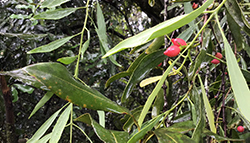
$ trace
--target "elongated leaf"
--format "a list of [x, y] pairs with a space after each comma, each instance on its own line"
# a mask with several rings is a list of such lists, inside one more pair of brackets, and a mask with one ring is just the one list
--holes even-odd
[[168, 128], [161, 128], [163, 129], [158, 129], [154, 131], [154, 132], [157, 137], [159, 143], [195, 143], [195, 141], [189, 137], [180, 133], [175, 132], [171, 132]]
[[45, 104], [53, 95], [53, 93], [51, 92], [47, 92], [43, 97], [36, 105], [29, 117], [30, 118]]
[[52, 133], [46, 135], [36, 142], [37, 143], [47, 143], [51, 137]]
[[31, 94], [34, 90], [34, 88], [26, 85], [18, 84], [13, 84], [14, 86], [23, 92], [25, 92], [29, 94]]
[[61, 110], [61, 109], [59, 110], [55, 113], [41, 126], [40, 127], [32, 137], [32, 138], [27, 141], [27, 143], [33, 143], [39, 140], [40, 136], [41, 138], [47, 130], [51, 125], [56, 118], [59, 113]]
[[73, 62], [77, 59], [77, 56], [72, 56], [74, 57], [63, 57], [56, 60], [64, 64], [69, 64]]
[[133, 73], [131, 72], [123, 71], [125, 72], [121, 72], [109, 78], [105, 85], [105, 87], [107, 87], [114, 81], [121, 78], [127, 76], [129, 76]]
[[143, 87], [158, 81], [160, 80], [162, 76], [153, 76], [155, 77], [151, 77], [144, 80], [140, 82], [140, 87]]
[[60, 6], [60, 5], [69, 1], [71, 0], [46, 0], [42, 3], [41, 8], [45, 8], [45, 7], [50, 8], [57, 7], [55, 6]]
[[[97, 0], [97, 24], [98, 28], [96, 28], [96, 31], [98, 35], [100, 41], [102, 45], [101, 48], [103, 48], [103, 50], [104, 54], [109, 51], [107, 39], [108, 38], [106, 34], [106, 25], [104, 17], [102, 11], [98, 2]], [[115, 59], [113, 56], [110, 56], [109, 58], [111, 62], [120, 67], [122, 67]]]
[[240, 142], [244, 142], [246, 140], [242, 139], [233, 139], [224, 137], [214, 133], [206, 129], [205, 129], [202, 134], [206, 135], [207, 136], [211, 137], [215, 139], [219, 142], [228, 141]]
[[99, 110], [109, 111], [121, 114], [125, 113], [129, 113], [128, 109], [118, 105], [109, 99], [104, 96], [99, 92], [90, 88], [75, 80], [72, 76], [67, 70], [64, 66], [58, 63], [53, 63], [47, 62], [49, 63], [41, 63], [28, 66], [21, 69], [16, 70], [7, 72], [1, 72], [0, 74], [10, 75], [20, 81], [33, 86], [52, 92], [61, 98], [79, 106], [90, 109]]
[[59, 39], [50, 43], [46, 45], [41, 46], [32, 50], [28, 51], [27, 54], [40, 53], [50, 52], [58, 48], [67, 42], [74, 37], [74, 35], [72, 36], [67, 37], [60, 39]]
[[125, 102], [126, 100], [129, 96], [132, 91], [133, 87], [140, 81], [154, 68], [167, 57], [163, 53], [164, 49], [155, 52], [144, 57], [138, 65], [132, 74], [124, 90], [122, 98], [122, 102]]
[[201, 7], [188, 14], [183, 15], [175, 17], [169, 20], [163, 22], [157, 25], [138, 34], [134, 36], [124, 40], [118, 44], [112, 49], [106, 53], [103, 57], [104, 58], [105, 58], [113, 54], [123, 50], [141, 45], [153, 39], [167, 34], [187, 24], [193, 20], [197, 17], [211, 4], [212, 4], [213, 0], [207, 0]]
[[65, 17], [76, 11], [76, 10], [80, 8], [61, 8], [59, 9], [51, 10], [40, 13], [36, 15], [35, 14], [33, 18], [36, 19], [44, 19], [57, 20]]
[[99, 124], [103, 127], [105, 128], [105, 112], [103, 111], [98, 110], [97, 112], [99, 117]]
[[133, 126], [135, 122], [134, 123], [134, 119], [136, 120], [138, 119], [141, 112], [143, 108], [142, 106], [137, 106], [139, 107], [134, 108], [131, 112], [133, 116], [133, 119], [132, 116], [128, 115], [125, 115], [123, 119], [121, 119], [126, 121], [126, 122], [123, 126], [123, 130], [129, 132], [130, 132], [132, 128], [132, 124]]
[[68, 106], [59, 117], [56, 124], [55, 125], [52, 131], [52, 133], [51, 138], [49, 142], [52, 143], [57, 143], [61, 137], [62, 133], [69, 118], [70, 113], [72, 108], [72, 104], [68, 105]]
[[110, 143], [126, 143], [128, 140], [128, 133], [123, 131], [120, 131], [108, 130], [104, 128], [100, 125], [94, 120], [92, 118], [90, 115], [91, 114], [86, 113], [73, 120], [75, 121], [79, 121], [87, 124], [92, 126], [95, 132], [100, 139], [105, 142]]
[[156, 125], [163, 116], [164, 115], [158, 115], [158, 116], [152, 119], [151, 120], [144, 123], [140, 131], [136, 133], [131, 137], [127, 143], [135, 143], [139, 140], [143, 138], [147, 133], [149, 131]]
[[146, 54], [149, 54], [156, 51], [163, 45], [164, 41], [164, 36], [160, 36], [162, 37], [158, 37], [153, 40], [153, 41], [145, 51]]
[[153, 118], [159, 115], [163, 108], [164, 104], [164, 92], [162, 88], [157, 95], [157, 96], [155, 100], [153, 105], [152, 106], [152, 110], [151, 114], [152, 118]]
[[216, 128], [214, 122], [214, 116], [211, 106], [207, 97], [204, 85], [203, 85], [201, 77], [198, 75], [199, 81], [200, 81], [201, 89], [203, 97], [204, 107], [205, 105], [205, 111], [206, 111], [209, 124], [210, 130], [214, 133], [216, 133]]
[[250, 101], [250, 93], [247, 82], [246, 81], [238, 65], [237, 61], [231, 48], [224, 34], [222, 34], [223, 36], [223, 40], [225, 49], [226, 61], [228, 69], [230, 80], [236, 101], [240, 111], [245, 118], [249, 121], [250, 121], [250, 112], [249, 114], [250, 104], [247, 102]]

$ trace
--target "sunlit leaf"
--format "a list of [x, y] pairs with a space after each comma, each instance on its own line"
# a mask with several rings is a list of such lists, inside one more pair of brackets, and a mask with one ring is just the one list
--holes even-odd
[[69, 64], [73, 62], [77, 59], [77, 56], [72, 56], [74, 57], [63, 57], [56, 60], [64, 64]]
[[60, 6], [60, 5], [69, 1], [71, 0], [46, 0], [41, 4], [41, 8], [45, 8], [45, 7], [50, 8], [57, 7], [55, 6]]
[[40, 53], [50, 52], [60, 47], [74, 37], [75, 35], [67, 37], [60, 39], [59, 39], [50, 43], [39, 47], [34, 49], [27, 52], [27, 54]]
[[55, 94], [61, 98], [68, 101], [81, 107], [97, 110], [109, 111], [121, 114], [125, 113], [129, 113], [128, 109], [118, 105], [109, 99], [104, 96], [96, 90], [90, 88], [75, 80], [73, 77], [64, 66], [58, 63], [53, 63], [47, 62], [49, 63], [40, 63], [24, 67], [24, 68], [12, 71], [6, 72], [0, 72], [0, 74], [9, 75], [24, 83], [40, 88], [44, 90], [47, 90]]
[[103, 58], [105, 58], [111, 55], [123, 50], [141, 45], [148, 42], [149, 41], [156, 38], [167, 34], [187, 24], [193, 20], [198, 16], [211, 4], [212, 4], [213, 0], [208, 0], [199, 8], [188, 14], [183, 15], [179, 16], [173, 18], [163, 22], [157, 25], [138, 34], [134, 36], [124, 40], [118, 44], [104, 55]]
[[13, 103], [17, 101], [18, 99], [18, 92], [12, 85], [11, 87], [11, 91], [13, 99], [12, 101]]
[[141, 81], [140, 83], [140, 87], [143, 87], [158, 81], [160, 80], [162, 76], [153, 76], [155, 77], [150, 77]]
[[25, 92], [29, 94], [31, 94], [34, 90], [34, 88], [26, 85], [20, 84], [13, 84], [14, 86], [23, 92]]
[[32, 18], [37, 19], [43, 19], [56, 20], [60, 19], [69, 15], [79, 9], [80, 8], [59, 8], [61, 9], [50, 10], [40, 13], [39, 13], [33, 16], [35, 17]]

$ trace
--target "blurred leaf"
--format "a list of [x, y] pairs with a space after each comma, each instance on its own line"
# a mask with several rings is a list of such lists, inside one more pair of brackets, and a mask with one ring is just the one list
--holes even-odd
[[247, 82], [250, 82], [250, 72], [247, 70], [241, 69], [241, 71], [243, 75]]
[[160, 80], [162, 76], [153, 76], [155, 77], [150, 77], [141, 81], [140, 83], [140, 87], [144, 87], [155, 82], [156, 82]]
[[54, 121], [59, 113], [62, 109], [62, 108], [59, 110], [51, 116], [50, 117], [45, 123], [41, 126], [40, 127], [32, 137], [32, 138], [27, 141], [27, 143], [33, 143], [39, 140], [39, 138], [43, 136], [44, 134]]
[[35, 64], [19, 69], [13, 71], [5, 72], [0, 72], [0, 74], [9, 75], [24, 83], [46, 90], [48, 90], [63, 99], [68, 101], [81, 107], [97, 110], [109, 111], [121, 114], [125, 113], [129, 113], [128, 109], [118, 105], [109, 99], [104, 96], [99, 92], [86, 86], [79, 82], [75, 80], [72, 76], [64, 66], [58, 63], [53, 63], [47, 62], [49, 63], [41, 63]]
[[153, 40], [153, 41], [145, 51], [146, 54], [151, 54], [151, 53], [156, 51], [163, 45], [164, 41], [164, 36], [160, 36], [162, 37], [158, 37]]
[[104, 128], [100, 125], [94, 120], [92, 118], [89, 113], [85, 113], [87, 114], [84, 114], [73, 120], [75, 121], [79, 121], [87, 124], [92, 126], [95, 132], [100, 139], [105, 142], [110, 143], [124, 143], [128, 141], [129, 134], [127, 132], [121, 131], [108, 130]]
[[121, 101], [124, 103], [129, 97], [129, 96], [132, 91], [132, 90], [136, 83], [137, 83], [143, 79], [147, 74], [167, 57], [163, 53], [165, 49], [164, 49], [152, 53], [144, 57], [135, 69], [132, 74], [124, 90]]
[[[103, 48], [104, 54], [105, 54], [109, 51], [107, 39], [106, 30], [106, 25], [104, 17], [102, 11], [98, 2], [97, 0], [97, 24], [98, 28], [96, 28], [96, 31], [98, 35], [100, 41], [102, 45], [101, 48]], [[108, 58], [112, 61], [111, 62], [120, 67], [123, 67], [118, 63], [117, 62], [113, 56], [111, 56]]]
[[154, 132], [157, 138], [159, 143], [195, 143], [195, 141], [189, 137], [180, 133], [174, 132], [173, 132], [167, 128], [161, 128], [154, 131]]
[[48, 8], [52, 8], [57, 6], [61, 6], [60, 5], [69, 1], [71, 0], [46, 0], [43, 2], [42, 3], [40, 7], [43, 8], [47, 7]]
[[11, 87], [11, 91], [13, 99], [12, 101], [13, 103], [17, 101], [18, 99], [18, 92], [12, 85]]
[[164, 115], [158, 115], [158, 116], [150, 120], [145, 122], [142, 126], [140, 132], [139, 130], [139, 133], [137, 129], [136, 132], [135, 131], [132, 137], [131, 137], [127, 143], [135, 143], [139, 140], [143, 138], [147, 133], [149, 131], [156, 125], [163, 116]]
[[138, 34], [134, 36], [129, 38], [122, 41], [104, 55], [103, 58], [105, 58], [111, 55], [123, 50], [141, 45], [148, 42], [149, 41], [158, 37], [160, 37], [169, 33], [187, 24], [193, 20], [197, 17], [211, 4], [212, 4], [213, 0], [208, 0], [199, 8], [188, 14], [183, 15], [179, 16], [173, 18], [163, 22], [157, 25]]
[[235, 0], [228, 0], [225, 2], [225, 6], [228, 12], [234, 20], [239, 26], [244, 31], [250, 36], [250, 26], [246, 19], [245, 18], [243, 13], [242, 12], [242, 11], [239, 6], [237, 1]]
[[40, 13], [37, 14], [32, 17], [35, 19], [42, 19], [57, 20], [63, 18], [69, 15], [79, 9], [80, 8], [59, 8], [61, 9], [50, 10]]
[[46, 34], [31, 34], [17, 33], [6, 33], [0, 32], [0, 36], [1, 35], [8, 37], [15, 37], [23, 39], [31, 40], [32, 39], [36, 39], [36, 40], [44, 37], [48, 35]]
[[148, 3], [152, 8], [155, 4], [155, 0], [148, 0]]
[[85, 42], [82, 46], [81, 53], [81, 59], [83, 59], [83, 56], [85, 52], [89, 46], [90, 40], [90, 32], [88, 31], [87, 30], [88, 36], [87, 42], [86, 40]]
[[37, 103], [29, 117], [30, 118], [45, 104], [53, 95], [53, 93], [51, 92], [47, 92], [39, 102]]
[[[231, 83], [235, 98], [240, 111], [245, 118], [249, 121], [250, 121], [250, 114], [248, 110], [249, 108], [250, 110], [250, 104], [247, 102], [250, 101], [250, 92], [246, 81], [238, 65], [237, 61], [233, 52], [224, 34], [222, 34], [224, 43], [225, 51], [227, 66], [229, 74], [230, 82]], [[236, 75], [238, 76], [235, 76]]]
[[59, 39], [50, 43], [39, 47], [34, 49], [27, 52], [27, 54], [40, 53], [50, 52], [60, 47], [74, 37], [76, 36], [74, 34], [73, 36], [69, 36], [61, 39]]
[[103, 127], [105, 128], [105, 112], [100, 110], [97, 111], [99, 118], [99, 124]]
[[132, 73], [132, 72], [123, 71], [125, 72], [121, 72], [113, 76], [108, 79], [105, 85], [105, 87], [107, 87], [114, 81], [121, 78], [126, 76], [130, 76]]
[[69, 104], [68, 106], [62, 113], [59, 117], [54, 127], [53, 128], [51, 138], [49, 142], [52, 143], [57, 143], [60, 139], [63, 131], [66, 125], [70, 115], [70, 113], [72, 109], [72, 104]]
[[66, 65], [71, 63], [75, 61], [77, 58], [77, 56], [72, 56], [74, 57], [63, 57], [56, 60], [60, 62], [62, 62], [60, 63], [66, 64]]
[[34, 88], [26, 85], [18, 84], [13, 84], [14, 86], [23, 92], [25, 92], [29, 94], [33, 93], [34, 89]]
[[214, 115], [210, 104], [208, 98], [206, 94], [205, 88], [203, 84], [202, 80], [199, 74], [198, 75], [198, 76], [200, 83], [202, 93], [203, 97], [203, 100], [205, 108], [206, 114], [207, 112], [207, 117], [210, 129], [213, 133], [216, 133], [216, 128], [214, 122]]
[[164, 130], [167, 130], [172, 132], [183, 133], [181, 134], [186, 133], [195, 129], [195, 124], [194, 126], [193, 121], [188, 120], [190, 121], [185, 121], [177, 123], [175, 123], [169, 127]]
[[235, 141], [236, 142], [237, 141], [244, 142], [244, 139], [232, 139], [221, 136], [210, 131], [206, 129], [205, 129], [202, 134], [206, 135], [207, 136], [211, 137], [215, 139], [219, 142], [226, 141]]
[[34, 143], [47, 143], [51, 137], [52, 133], [48, 133], [50, 134], [47, 134], [39, 140]]
[[15, 19], [27, 19], [32, 17], [32, 14], [28, 15], [18, 14], [12, 14], [10, 17], [10, 18]]
[[158, 93], [153, 105], [152, 106], [152, 110], [151, 114], [152, 118], [153, 118], [159, 115], [163, 108], [164, 104], [164, 89], [163, 91], [162, 87]]
[[126, 130], [124, 131], [130, 132], [132, 128], [132, 126], [135, 122], [134, 123], [134, 119], [137, 120], [138, 120], [140, 114], [142, 110], [143, 106], [139, 106], [135, 108], [131, 111], [131, 112], [133, 116], [133, 117], [129, 115], [125, 115], [123, 119], [121, 119], [126, 121], [126, 122], [123, 126], [123, 130]]

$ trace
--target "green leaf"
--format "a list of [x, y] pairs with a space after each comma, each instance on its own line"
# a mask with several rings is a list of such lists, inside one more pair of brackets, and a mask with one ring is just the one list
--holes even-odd
[[81, 59], [83, 59], [83, 56], [85, 52], [89, 46], [90, 40], [90, 33], [91, 32], [87, 31], [88, 35], [88, 40], [84, 42], [83, 46], [82, 44], [81, 55]]
[[[108, 45], [106, 31], [106, 25], [104, 17], [102, 11], [98, 2], [97, 0], [97, 24], [98, 28], [96, 28], [96, 31], [98, 35], [100, 41], [102, 45], [101, 48], [103, 48], [103, 54], [104, 54], [109, 51]], [[118, 63], [117, 62], [113, 56], [111, 56], [108, 58], [112, 61], [111, 62], [120, 67], [123, 67]]]
[[47, 134], [39, 140], [34, 143], [47, 143], [51, 137], [52, 133], [48, 133], [50, 134]]
[[87, 124], [92, 126], [95, 132], [100, 139], [105, 142], [110, 143], [124, 143], [128, 141], [129, 134], [127, 132], [121, 131], [108, 130], [104, 128], [100, 125], [94, 120], [92, 118], [89, 113], [86, 113], [75, 119], [73, 120], [75, 121], [79, 121]]
[[144, 57], [135, 69], [130, 78], [127, 85], [126, 86], [123, 93], [121, 101], [124, 102], [125, 102], [128, 97], [129, 99], [129, 96], [132, 91], [132, 90], [136, 83], [137, 83], [143, 79], [148, 73], [167, 57], [163, 53], [165, 49], [164, 49], [152, 53]]
[[250, 36], [250, 25], [247, 20], [246, 20], [244, 15], [242, 11], [239, 6], [238, 2], [235, 0], [228, 0], [225, 2], [225, 6], [228, 12], [234, 20], [239, 26], [244, 31]]
[[18, 84], [13, 84], [14, 86], [23, 92], [25, 92], [29, 94], [31, 94], [34, 90], [35, 89], [31, 87], [26, 85]]
[[99, 124], [103, 127], [105, 128], [105, 112], [103, 111], [98, 110], [97, 112], [99, 117]]
[[108, 79], [105, 85], [105, 87], [107, 87], [114, 81], [121, 78], [126, 76], [130, 76], [132, 73], [132, 72], [123, 71], [125, 72], [121, 72], [113, 76]]
[[211, 137], [215, 139], [219, 142], [228, 141], [239, 142], [237, 141], [242, 142], [246, 141], [243, 139], [232, 139], [224, 137], [214, 133], [209, 130], [205, 129], [202, 134], [206, 135], [207, 136]]
[[58, 48], [67, 42], [75, 36], [75, 35], [67, 37], [60, 39], [59, 39], [50, 43], [46, 45], [41, 46], [32, 50], [28, 51], [27, 54], [40, 53], [50, 52]]
[[50, 117], [45, 123], [41, 126], [40, 127], [32, 137], [32, 138], [27, 141], [27, 143], [33, 143], [39, 140], [40, 136], [41, 138], [47, 130], [51, 125], [56, 118], [59, 113], [60, 112], [62, 108], [59, 110], [51, 116]]
[[12, 14], [10, 17], [10, 18], [15, 19], [27, 19], [31, 17], [32, 15], [30, 13], [30, 15], [16, 14]]
[[173, 18], [163, 22], [157, 25], [138, 34], [134, 36], [129, 38], [122, 41], [104, 55], [103, 58], [105, 58], [120, 51], [125, 50], [125, 49], [135, 47], [143, 44], [158, 37], [163, 36], [187, 24], [193, 20], [197, 17], [211, 4], [212, 4], [213, 0], [207, 0], [201, 7], [188, 14], [183, 15], [179, 16]]
[[173, 132], [167, 128], [161, 128], [154, 131], [154, 132], [157, 138], [159, 143], [195, 143], [195, 141], [189, 137], [180, 133], [174, 132]]
[[151, 114], [152, 118], [153, 118], [159, 115], [163, 108], [164, 104], [164, 90], [162, 89], [160, 89], [159, 93], [158, 93], [153, 105], [152, 106], [152, 110]]
[[77, 58], [77, 56], [72, 56], [74, 57], [63, 57], [56, 60], [60, 62], [62, 62], [60, 63], [66, 64], [66, 65], [71, 63], [75, 61]]
[[203, 99], [204, 104], [206, 113], [207, 113], [207, 116], [209, 124], [210, 130], [214, 133], [216, 133], [216, 128], [214, 122], [214, 115], [210, 104], [208, 98], [206, 94], [205, 88], [202, 82], [202, 80], [199, 74], [198, 73], [198, 77], [200, 82], [201, 88]]
[[167, 128], [165, 129], [170, 131], [172, 132], [183, 133], [188, 133], [190, 131], [194, 130], [195, 126], [193, 123], [193, 121], [189, 121], [191, 120], [187, 121], [183, 121], [178, 123], [174, 123], [174, 124]]
[[69, 1], [71, 0], [46, 0], [41, 4], [41, 8], [45, 8], [45, 7], [50, 8], [57, 7], [55, 6], [60, 6], [60, 5]]
[[146, 54], [149, 54], [156, 51], [163, 45], [164, 41], [164, 36], [160, 36], [162, 37], [158, 37], [153, 40], [153, 41], [145, 51]]
[[140, 87], [144, 87], [155, 82], [156, 82], [160, 80], [162, 76], [153, 76], [155, 77], [150, 77], [141, 81], [140, 83]]
[[36, 105], [29, 117], [30, 118], [45, 104], [53, 95], [53, 93], [51, 92], [47, 92], [43, 97]]
[[62, 133], [69, 118], [71, 110], [72, 110], [72, 104], [69, 104], [68, 106], [59, 117], [56, 124], [55, 125], [52, 131], [52, 133], [51, 138], [49, 142], [52, 143], [56, 143], [60, 140]]
[[134, 119], [137, 120], [138, 120], [138, 119], [143, 108], [143, 106], [139, 106], [135, 108], [131, 111], [131, 112], [133, 116], [133, 117], [129, 115], [125, 115], [123, 119], [121, 119], [126, 121], [126, 122], [123, 126], [123, 130], [127, 132], [130, 132], [132, 128], [132, 124], [133, 126], [135, 122], [134, 123]]
[[18, 92], [12, 85], [11, 87], [11, 91], [13, 99], [12, 101], [13, 103], [17, 101], [18, 99]]
[[250, 121], [250, 114], [248, 109], [250, 109], [250, 104], [247, 102], [250, 101], [250, 93], [247, 82], [246, 81], [238, 65], [238, 63], [232, 50], [224, 34], [222, 34], [223, 36], [224, 45], [225, 49], [226, 60], [229, 76], [232, 87], [236, 101], [240, 111], [245, 118], [249, 121]]
[[148, 0], [148, 3], [152, 8], [155, 4], [155, 0]]
[[57, 20], [63, 18], [69, 15], [79, 9], [80, 8], [59, 8], [61, 9], [50, 10], [34, 15], [34, 17], [32, 18], [37, 19], [42, 19]]
[[143, 124], [141, 130], [139, 132], [136, 130], [137, 132], [131, 137], [127, 143], [135, 143], [139, 140], [143, 138], [147, 133], [149, 131], [156, 125], [163, 116], [164, 115], [158, 115], [158, 116], [148, 121]]
[[103, 95], [99, 92], [86, 86], [79, 82], [74, 79], [73, 77], [63, 65], [58, 63], [49, 62], [47, 63], [41, 63], [35, 64], [19, 69], [13, 71], [5, 72], [0, 72], [0, 74], [5, 75], [9, 75], [24, 83], [46, 90], [48, 90], [63, 99], [68, 101], [81, 107], [97, 110], [109, 111], [121, 114], [125, 113], [129, 113], [128, 109], [118, 105]]

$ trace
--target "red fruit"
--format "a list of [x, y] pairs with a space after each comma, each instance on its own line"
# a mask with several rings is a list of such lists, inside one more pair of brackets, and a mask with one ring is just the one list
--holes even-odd
[[157, 66], [159, 67], [163, 64], [161, 63]]
[[221, 53], [217, 52], [215, 56], [216, 57], [220, 59], [222, 59], [223, 55]]
[[221, 62], [217, 59], [214, 59], [210, 62], [213, 64], [217, 64]]
[[183, 39], [179, 38], [176, 38], [171, 40], [174, 45], [179, 46], [183, 46], [187, 45], [185, 41]]
[[238, 132], [243, 132], [244, 131], [244, 127], [242, 126], [238, 126], [237, 129]]
[[169, 47], [168, 47], [166, 51], [165, 50], [164, 55], [168, 56], [169, 57], [173, 57], [177, 56], [180, 52], [180, 48], [178, 46], [174, 45]]
[[198, 4], [194, 3], [193, 2], [192, 8], [195, 9], [198, 7]]

